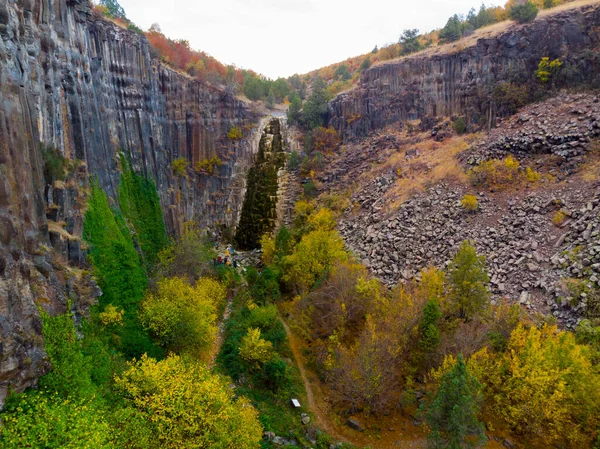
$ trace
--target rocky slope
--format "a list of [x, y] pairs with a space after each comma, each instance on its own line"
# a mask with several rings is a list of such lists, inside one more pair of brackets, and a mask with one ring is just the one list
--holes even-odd
[[564, 65], [557, 83], [570, 86], [585, 85], [600, 86], [600, 54], [598, 48], [600, 40], [600, 4], [596, 3], [539, 17], [532, 24], [524, 25], [510, 24], [505, 30], [470, 43], [473, 39], [446, 46], [375, 66], [363, 72], [357, 87], [338, 96], [330, 102], [330, 122], [346, 140], [362, 136], [395, 122], [440, 116], [465, 116], [468, 123], [479, 125], [491, 125], [498, 114], [502, 114], [501, 101], [494, 92], [501, 82], [510, 82], [518, 85], [531, 84], [530, 93], [535, 90], [536, 81], [534, 73], [542, 57], [560, 58]]
[[[474, 187], [459, 179], [445, 179], [429, 182], [423, 190], [415, 183], [413, 193], [396, 208], [389, 207], [396, 185], [419, 168], [432, 174], [436, 169], [429, 156], [414, 149], [418, 139], [436, 140], [432, 153], [448, 152], [449, 138], [439, 139], [440, 124], [432, 132], [419, 134], [412, 139], [394, 129], [387, 128], [377, 135], [346, 146], [344, 150], [330, 159], [325, 173], [320, 177], [322, 191], [344, 191], [351, 183], [355, 183], [348, 205], [339, 221], [339, 230], [346, 243], [372, 272], [390, 286], [417, 277], [420, 270], [430, 265], [445, 268], [463, 239], [472, 240], [487, 260], [492, 291], [496, 299], [506, 297], [521, 304], [534, 312], [554, 315], [562, 325], [573, 328], [587, 312], [586, 289], [600, 288], [600, 179], [597, 164], [588, 171], [591, 176], [583, 177], [579, 171], [588, 158], [597, 158], [600, 150], [600, 108], [597, 95], [563, 95], [526, 108], [458, 155], [454, 163], [469, 162], [512, 155], [522, 163], [554, 176], [549, 180], [492, 191]], [[476, 195], [480, 208], [474, 213], [467, 212], [461, 205], [461, 198], [467, 193]], [[564, 223], [553, 223], [554, 216], [560, 210], [564, 215]], [[389, 160], [402, 161], [398, 170]], [[584, 289], [569, 288], [576, 285]]]
[[[65, 311], [68, 296], [80, 307], [80, 298], [94, 298], [93, 283], [79, 272], [63, 268], [68, 264], [81, 267], [84, 257], [80, 240], [89, 177], [95, 178], [115, 202], [119, 181], [118, 152], [122, 151], [132, 162], [134, 168], [155, 180], [169, 231], [175, 234], [186, 220], [193, 220], [202, 225], [236, 224], [244, 195], [245, 175], [255, 147], [257, 131], [251, 131], [257, 119], [247, 105], [219, 88], [202, 84], [161, 64], [144, 38], [93, 15], [88, 0], [0, 1], [0, 405], [9, 386], [18, 391], [32, 384], [45, 369], [38, 304], [51, 312]], [[72, 171], [66, 182], [45, 180], [42, 146], [55, 149], [71, 162]], [[217, 154], [223, 162], [212, 175], [198, 174], [189, 168], [186, 175], [174, 176], [171, 162], [183, 156], [191, 166]], [[244, 138], [233, 140], [226, 136], [233, 125], [244, 129]]]

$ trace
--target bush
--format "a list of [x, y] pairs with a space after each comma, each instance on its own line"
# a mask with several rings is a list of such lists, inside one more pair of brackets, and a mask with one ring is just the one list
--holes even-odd
[[232, 125], [227, 135], [228, 139], [233, 140], [238, 140], [242, 138], [243, 136], [243, 132], [241, 128]]
[[462, 117], [458, 117], [453, 123], [453, 128], [457, 134], [464, 134], [467, 130], [467, 125], [465, 119]]
[[507, 350], [502, 359], [483, 371], [491, 391], [494, 404], [494, 410], [515, 432], [540, 438], [547, 448], [558, 444], [568, 447], [590, 447], [592, 435], [596, 432], [600, 423], [600, 376], [591, 362], [590, 348], [576, 344], [573, 332], [559, 332], [555, 325], [541, 328], [519, 326], [512, 332]]
[[21, 395], [8, 398], [2, 417], [3, 424], [0, 428], [0, 446], [5, 449], [44, 448], [51, 449], [110, 449], [115, 447], [112, 438], [113, 431], [110, 425], [104, 418], [106, 411], [100, 409], [95, 402], [89, 400], [75, 399], [65, 399], [56, 394], [47, 394], [40, 392], [29, 392]]
[[47, 184], [51, 184], [55, 180], [61, 181], [65, 179], [69, 165], [69, 160], [62, 155], [59, 149], [51, 147], [42, 147], [42, 155], [44, 166], [44, 177]]
[[533, 21], [536, 17], [538, 13], [538, 9], [532, 1], [528, 0], [526, 3], [514, 5], [509, 12], [509, 17], [519, 23], [529, 23]]
[[567, 217], [566, 213], [564, 211], [560, 210], [553, 215], [552, 222], [555, 226], [560, 227], [565, 221]]
[[119, 201], [121, 209], [130, 226], [135, 230], [135, 235], [144, 256], [147, 267], [152, 267], [156, 261], [158, 254], [168, 242], [162, 211], [155, 183], [151, 180], [135, 172], [130, 164], [122, 154], [121, 163], [122, 171], [119, 192]]
[[461, 204], [464, 209], [469, 212], [473, 212], [477, 210], [478, 208], [478, 204], [477, 197], [474, 195], [470, 195], [468, 194], [463, 196], [461, 200]]
[[468, 173], [472, 186], [482, 186], [489, 189], [502, 190], [507, 188], [520, 186], [522, 183], [527, 182], [533, 183], [537, 182], [541, 179], [541, 175], [529, 167], [524, 170], [521, 169], [520, 164], [515, 158], [509, 156], [502, 160], [492, 159], [483, 162], [471, 169]]
[[453, 369], [442, 377], [440, 386], [436, 392], [433, 400], [427, 411], [426, 418], [432, 431], [429, 437], [429, 446], [433, 448], [445, 447], [458, 449], [466, 446], [468, 442], [472, 441], [474, 435], [479, 446], [486, 441], [483, 425], [477, 420], [481, 399], [481, 385], [474, 376], [470, 374], [461, 354]]
[[165, 277], [179, 277], [187, 279], [191, 284], [199, 278], [203, 276], [207, 276], [213, 273], [213, 265], [212, 260], [217, 256], [208, 237], [204, 236], [196, 227], [194, 223], [188, 222], [184, 224], [184, 230], [177, 241], [172, 241], [170, 245], [163, 249], [158, 255], [158, 264], [156, 272], [156, 277], [160, 278]]
[[362, 62], [359, 67], [359, 72], [361, 72], [371, 67], [372, 64], [369, 56], [367, 56]]
[[172, 170], [174, 175], [182, 177], [186, 176], [189, 164], [186, 158], [182, 157], [174, 160], [172, 164]]
[[208, 175], [213, 175], [216, 167], [223, 165], [223, 161], [219, 157], [218, 155], [213, 155], [210, 159], [206, 158], [201, 161], [197, 162], [194, 169], [197, 173]]
[[553, 75], [557, 73], [562, 65], [562, 62], [558, 59], [550, 61], [550, 57], [543, 57], [539, 63], [536, 71], [536, 75], [539, 80], [543, 83], [547, 83]]

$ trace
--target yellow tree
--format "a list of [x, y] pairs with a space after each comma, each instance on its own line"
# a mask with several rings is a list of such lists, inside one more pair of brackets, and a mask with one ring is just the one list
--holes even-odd
[[296, 286], [299, 291], [307, 291], [312, 287], [319, 277], [323, 275], [326, 271], [330, 270], [336, 261], [344, 262], [348, 260], [348, 255], [344, 249], [344, 243], [340, 236], [334, 231], [315, 230], [304, 236], [300, 242], [295, 248], [293, 254], [284, 258], [284, 264], [287, 269], [283, 280]]
[[236, 398], [229, 385], [229, 380], [216, 374], [212, 374], [206, 366], [189, 361], [185, 362], [178, 356], [171, 356], [164, 360], [158, 362], [144, 355], [141, 360], [129, 363], [126, 371], [115, 379], [116, 388], [122, 395], [129, 407], [140, 415], [157, 447], [178, 449], [183, 448], [246, 449], [259, 448], [262, 435], [262, 428], [258, 420], [258, 414], [245, 397]]

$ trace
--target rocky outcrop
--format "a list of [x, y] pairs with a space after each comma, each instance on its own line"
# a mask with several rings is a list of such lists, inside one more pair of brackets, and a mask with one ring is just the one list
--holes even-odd
[[[245, 174], [252, 159], [251, 129], [256, 121], [248, 106], [220, 88], [200, 83], [161, 64], [145, 38], [94, 15], [87, 0], [0, 1], [0, 405], [9, 386], [18, 391], [30, 385], [46, 370], [37, 305], [53, 313], [65, 311], [68, 296], [76, 303], [97, 296], [92, 286], [82, 295], [69, 289], [69, 282], [85, 286], [85, 275], [60, 269], [68, 264], [81, 266], [84, 255], [80, 240], [88, 180], [95, 177], [115, 203], [120, 178], [118, 153], [123, 152], [136, 170], [155, 180], [168, 229], [174, 235], [185, 221], [193, 220], [204, 226], [217, 224], [236, 225], [245, 191]], [[74, 167], [67, 181], [50, 182], [45, 176], [42, 147], [55, 149]], [[223, 161], [210, 174], [194, 173], [193, 165], [216, 155]], [[183, 157], [190, 163], [186, 173], [173, 174], [172, 162]], [[233, 125], [243, 129], [245, 136], [241, 139], [230, 139], [226, 136]]]
[[599, 49], [600, 4], [592, 4], [540, 17], [531, 24], [525, 25], [509, 24], [505, 30], [491, 37], [478, 39], [474, 45], [461, 49], [462, 42], [378, 65], [363, 72], [357, 87], [338, 96], [330, 102], [330, 122], [346, 140], [366, 135], [391, 123], [437, 116], [464, 116], [469, 124], [492, 126], [496, 116], [501, 113], [502, 94], [494, 91], [501, 82], [532, 85], [523, 92], [527, 95], [540, 87], [534, 73], [542, 57], [559, 58], [563, 63], [560, 75], [555, 81], [559, 85], [569, 87], [585, 85], [600, 87], [600, 54]]

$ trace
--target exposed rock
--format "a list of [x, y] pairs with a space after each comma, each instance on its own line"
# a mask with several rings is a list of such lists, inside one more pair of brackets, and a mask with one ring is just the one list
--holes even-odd
[[357, 420], [353, 418], [348, 418], [346, 422], [346, 425], [351, 428], [357, 431], [362, 432], [364, 431], [364, 429], [360, 422]]
[[395, 122], [442, 116], [466, 116], [470, 123], [493, 123], [494, 116], [499, 113], [499, 105], [494, 101], [493, 92], [500, 82], [518, 79], [531, 79], [542, 57], [558, 58], [572, 69], [564, 77], [564, 83], [571, 87], [582, 84], [596, 85], [600, 79], [600, 59], [587, 56], [590, 52], [596, 54], [599, 37], [593, 30], [600, 24], [600, 5], [592, 4], [542, 17], [527, 25], [510, 24], [501, 34], [478, 40], [475, 45], [465, 48], [455, 43], [438, 51], [432, 50], [376, 65], [362, 73], [358, 86], [348, 92], [342, 93], [330, 102], [330, 122], [345, 140], [361, 137]]
[[[35, 384], [35, 378], [47, 371], [37, 303], [52, 313], [65, 312], [70, 287], [57, 272], [64, 263], [52, 263], [51, 253], [79, 266], [84, 263], [85, 253], [80, 241], [89, 175], [96, 177], [103, 188], [115, 202], [120, 179], [118, 151], [124, 152], [136, 170], [155, 179], [168, 230], [175, 235], [185, 221], [193, 220], [204, 226], [220, 223], [231, 226], [237, 222], [244, 194], [246, 169], [251, 162], [257, 133], [247, 132], [242, 140], [230, 140], [227, 135], [232, 126], [251, 127], [257, 120], [248, 105], [218, 87], [202, 83], [162, 65], [145, 38], [94, 15], [88, 0], [42, 0], [34, 2], [2, 2], [0, 14], [0, 337], [2, 344], [0, 359], [0, 407], [9, 387], [18, 392]], [[76, 170], [67, 184], [51, 184], [44, 176], [41, 145], [57, 148], [61, 155], [75, 162]], [[223, 162], [212, 175], [197, 174], [190, 168], [186, 176], [175, 176], [171, 167], [173, 160], [184, 156], [191, 166], [216, 154]], [[78, 301], [93, 302], [94, 293], [78, 299], [74, 304], [76, 314], [85, 305]]]

